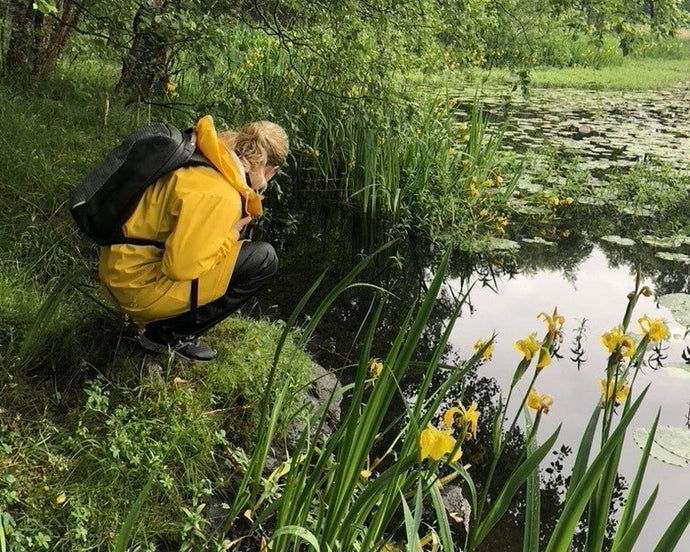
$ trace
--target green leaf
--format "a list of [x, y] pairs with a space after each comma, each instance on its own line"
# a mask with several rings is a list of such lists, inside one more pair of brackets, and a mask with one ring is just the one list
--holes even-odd
[[493, 237], [488, 240], [488, 249], [492, 251], [514, 251], [520, 249], [520, 244], [512, 240], [501, 238], [497, 238]]
[[130, 509], [124, 522], [120, 530], [113, 552], [127, 552], [129, 541], [131, 537], [134, 523], [139, 514], [144, 501], [156, 477], [152, 474], [140, 492], [136, 500]]
[[[635, 477], [628, 492], [623, 513], [618, 524], [614, 538], [613, 546], [615, 547], [619, 540], [624, 537], [629, 529], [635, 510], [651, 449], [654, 440], [651, 438], [646, 442]], [[660, 410], [659, 410], [653, 423], [649, 435], [654, 436], [656, 432], [660, 415]]]
[[616, 235], [608, 235], [600, 238], [603, 241], [613, 244], [625, 247], [631, 247], [636, 245], [636, 242], [634, 240]]
[[[523, 552], [539, 552], [540, 516], [540, 481], [539, 472], [538, 468], [533, 470], [527, 478], [526, 489], [525, 524], [523, 536]], [[528, 413], [525, 411], [526, 425], [526, 434], [530, 435], [532, 431], [532, 423]], [[528, 451], [532, 455], [536, 450], [536, 438], [530, 443]]]
[[566, 502], [579, 483], [587, 469], [587, 465], [598, 422], [600, 410], [599, 408], [595, 408], [582, 437], [573, 467], [570, 484], [566, 496]]
[[631, 552], [648, 518], [649, 514], [657, 496], [659, 487], [657, 485], [652, 493], [641, 509], [639, 514], [630, 525], [624, 536], [619, 543], [615, 542], [611, 549], [611, 552]]
[[269, 542], [269, 544], [279, 537], [285, 535], [293, 536], [302, 540], [309, 544], [316, 552], [320, 552], [320, 547], [315, 535], [303, 527], [292, 525], [288, 525], [281, 527], [274, 533]]
[[560, 431], [560, 425], [546, 442], [535, 450], [534, 453], [530, 454], [520, 466], [516, 468], [507, 481], [493, 504], [491, 509], [479, 525], [472, 539], [472, 543], [474, 547], [478, 546], [488, 534], [489, 532], [505, 513], [510, 505], [512, 499], [517, 491], [525, 482], [534, 470], [538, 470], [539, 464], [551, 449]]
[[688, 500], [669, 526], [655, 548], [653, 552], [672, 552], [675, 548], [690, 522], [690, 500]]
[[[690, 460], [690, 431], [684, 428], [668, 427], [662, 427], [657, 429], [650, 452], [651, 456], [663, 462], [680, 467], [684, 467]], [[642, 448], [646, 445], [649, 434], [645, 428], [636, 428], [633, 433], [633, 438], [636, 444]]]
[[690, 327], [690, 295], [683, 293], [677, 293], [673, 294], [669, 294], [659, 297], [658, 301], [661, 306], [669, 310], [673, 316], [676, 322], [685, 327]]
[[676, 262], [689, 263], [690, 261], [690, 256], [686, 254], [680, 253], [674, 253], [663, 251], [655, 253], [655, 257], [663, 260]]
[[452, 531], [450, 527], [446, 510], [441, 494], [441, 488], [440, 484], [433, 484], [430, 493], [431, 499], [439, 526], [439, 535], [441, 543], [441, 549], [445, 552], [455, 552]]
[[546, 552], [567, 552], [577, 525], [604, 471], [612, 454], [616, 451], [623, 439], [627, 428], [645, 396], [648, 388], [646, 388], [622, 417], [619, 423], [579, 481], [574, 489], [569, 490], [561, 516], [553, 531], [547, 547]]

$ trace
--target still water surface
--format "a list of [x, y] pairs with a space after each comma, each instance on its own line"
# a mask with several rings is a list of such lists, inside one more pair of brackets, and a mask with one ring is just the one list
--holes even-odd
[[[542, 372], [536, 384], [537, 391], [554, 396], [554, 405], [539, 430], [543, 440], [562, 423], [557, 449], [564, 443], [576, 448], [587, 421], [600, 396], [596, 380], [602, 378], [606, 363], [606, 351], [599, 343], [599, 336], [620, 323], [627, 303], [627, 295], [634, 287], [634, 268], [630, 266], [611, 267], [603, 251], [597, 248], [572, 272], [566, 273], [556, 270], [537, 270], [529, 275], [519, 274], [513, 277], [498, 277], [496, 292], [488, 287], [474, 289], [471, 295], [474, 313], [465, 312], [456, 325], [451, 340], [454, 348], [468, 356], [478, 338], [487, 339], [495, 330], [497, 337], [492, 360], [481, 369], [481, 375], [497, 379], [504, 393], [509, 387], [519, 355], [513, 350], [513, 343], [533, 332], [542, 336], [546, 326], [536, 316], [543, 311], [550, 314], [555, 306], [566, 319], [562, 349], [563, 359], [554, 359], [551, 365]], [[690, 497], [690, 467], [681, 468], [650, 460], [641, 496], [647, 497], [658, 483], [660, 487], [657, 501], [636, 549], [640, 552], [651, 551], [674, 515]], [[669, 376], [661, 370], [646, 368], [638, 379], [635, 391], [639, 392], [648, 383], [652, 384], [644, 402], [631, 427], [650, 427], [657, 410], [661, 408], [660, 426], [685, 427], [690, 406], [690, 380]], [[621, 472], [630, 484], [642, 452], [634, 443], [629, 431], [621, 462]], [[587, 331], [583, 340], [586, 362], [578, 369], [569, 351], [581, 319], [586, 319]], [[662, 317], [670, 321], [672, 317], [666, 309], [658, 308], [654, 298], [640, 297], [633, 321], [645, 314], [652, 318]], [[668, 346], [666, 362], [682, 363], [681, 353], [690, 343], [690, 338], [676, 340]], [[677, 550], [690, 550], [690, 531], [686, 531], [683, 544]], [[653, 281], [643, 279], [653, 290]]]

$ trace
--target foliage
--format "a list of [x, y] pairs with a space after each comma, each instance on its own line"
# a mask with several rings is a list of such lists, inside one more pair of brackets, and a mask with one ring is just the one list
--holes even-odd
[[[14, 344], [2, 358], [0, 444], [0, 471], [4, 482], [0, 494], [0, 519], [10, 550], [102, 550], [113, 544], [121, 524], [144, 484], [150, 489], [141, 503], [141, 515], [132, 526], [138, 544], [148, 550], [163, 543], [174, 544], [190, 551], [214, 542], [209, 521], [200, 514], [217, 502], [213, 492], [224, 487], [231, 472], [225, 463], [230, 451], [247, 444], [256, 428], [255, 408], [272, 359], [272, 346], [282, 332], [280, 324], [234, 318], [215, 330], [210, 337], [220, 354], [211, 371], [153, 358], [138, 352], [112, 319], [98, 326], [99, 307], [91, 306], [73, 290], [55, 312], [26, 308], [25, 295], [35, 300], [30, 288], [15, 279], [8, 284], [15, 290], [1, 309], [2, 341]], [[296, 398], [310, 374], [311, 361], [294, 347], [292, 336], [287, 338], [286, 349], [294, 356], [288, 373], [286, 363], [279, 363], [276, 376]], [[289, 400], [279, 421], [284, 429], [293, 408]], [[28, 357], [22, 343], [31, 336], [33, 349]], [[26, 329], [38, 326], [51, 329], [47, 335]], [[90, 349], [93, 340], [99, 341], [99, 348]], [[71, 309], [80, 303], [79, 314]]]

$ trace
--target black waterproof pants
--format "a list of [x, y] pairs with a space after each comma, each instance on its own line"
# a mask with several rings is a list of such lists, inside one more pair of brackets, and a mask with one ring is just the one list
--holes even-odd
[[147, 338], [159, 343], [172, 344], [198, 337], [236, 311], [260, 289], [267, 279], [274, 275], [277, 270], [278, 262], [274, 248], [269, 243], [248, 241], [242, 244], [226, 293], [221, 297], [210, 303], [200, 306], [194, 311], [190, 311], [172, 318], [152, 322], [146, 325], [144, 332]]

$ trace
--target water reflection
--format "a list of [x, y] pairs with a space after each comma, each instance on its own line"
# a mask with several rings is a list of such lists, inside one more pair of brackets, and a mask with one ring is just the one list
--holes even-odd
[[[634, 268], [624, 254], [592, 246], [591, 254], [561, 269], [555, 261], [550, 268], [538, 267], [528, 255], [523, 255], [518, 267], [518, 274], [509, 278], [499, 277], [497, 283], [499, 294], [487, 288], [473, 290], [473, 313], [460, 320], [452, 336], [454, 350], [469, 356], [473, 342], [497, 332], [497, 341], [492, 362], [483, 367], [481, 374], [496, 381], [501, 389], [507, 390], [518, 359], [511, 345], [531, 332], [543, 332], [543, 324], [535, 317], [542, 311], [550, 312], [555, 305], [566, 318], [563, 343], [575, 347], [579, 335], [584, 361], [578, 366], [565, 354], [542, 373], [537, 384], [539, 392], [554, 395], [555, 403], [548, 417], [542, 421], [542, 436], [548, 435], [563, 422], [560, 438], [565, 446], [576, 448], [590, 412], [600, 397], [595, 381], [602, 377], [606, 361], [605, 351], [598, 343], [599, 336], [620, 322], [634, 281]], [[679, 380], [647, 366], [637, 384], [638, 391], [648, 383], [652, 384], [643, 409], [633, 423], [633, 427], [649, 427], [658, 408], [662, 408], [660, 424], [684, 427], [690, 400], [690, 380]], [[680, 469], [655, 461], [650, 463], [643, 491], [648, 495], [658, 481], [664, 504], [657, 504], [639, 542], [639, 550], [651, 550], [676, 511], [680, 509], [690, 494], [690, 478]], [[683, 277], [665, 278], [657, 274], [646, 277], [644, 283], [655, 289], [658, 281], [666, 286], [664, 292], [687, 291], [687, 276], [676, 264], [674, 271], [683, 273]], [[639, 460], [640, 451], [629, 437], [624, 448], [621, 469], [624, 476], [631, 478]], [[670, 319], [670, 312], [657, 307], [653, 298], [644, 298], [638, 305], [635, 318], [644, 315]], [[671, 360], [681, 363], [684, 350], [690, 342], [687, 338], [671, 344], [662, 352]], [[585, 332], [577, 331], [584, 322]], [[674, 289], [673, 284], [686, 286]]]

